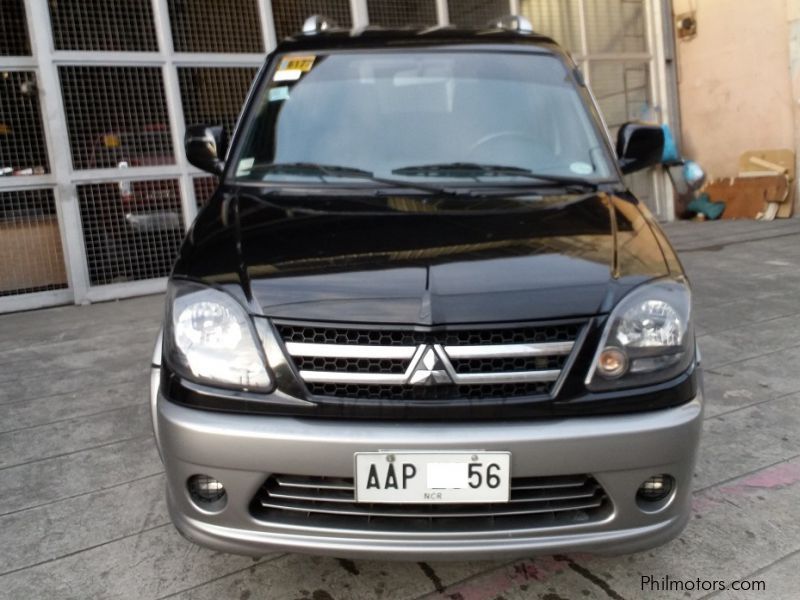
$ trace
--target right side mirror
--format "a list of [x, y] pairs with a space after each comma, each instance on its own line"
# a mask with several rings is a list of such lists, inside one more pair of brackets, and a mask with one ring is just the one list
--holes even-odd
[[625, 123], [620, 129], [617, 138], [617, 152], [620, 168], [623, 174], [628, 174], [662, 163], [665, 141], [664, 131], [661, 126], [634, 122]]
[[227, 150], [227, 134], [223, 126], [194, 125], [187, 128], [184, 141], [187, 160], [194, 166], [202, 170], [218, 176], [222, 174], [224, 167], [224, 157]]

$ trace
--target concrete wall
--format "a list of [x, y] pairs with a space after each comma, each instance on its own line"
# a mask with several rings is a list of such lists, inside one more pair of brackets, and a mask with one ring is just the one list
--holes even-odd
[[[800, 17], [800, 0], [696, 0], [692, 3], [697, 9], [698, 35], [691, 41], [677, 41], [679, 89], [685, 155], [701, 163], [710, 175], [716, 177], [732, 176], [738, 172], [738, 156], [748, 149], [795, 148], [795, 106], [790, 65], [790, 18]], [[675, 14], [689, 10], [690, 0], [672, 0]], [[800, 81], [795, 80], [799, 91]]]
[[[790, 82], [792, 90], [792, 110], [794, 117], [794, 148], [796, 153], [800, 147], [800, 0], [787, 0], [787, 16], [789, 31], [789, 52]], [[799, 212], [796, 207], [795, 212]]]

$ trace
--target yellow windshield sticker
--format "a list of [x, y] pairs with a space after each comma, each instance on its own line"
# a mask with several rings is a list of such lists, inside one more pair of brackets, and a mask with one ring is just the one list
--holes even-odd
[[307, 56], [293, 56], [284, 58], [280, 62], [273, 78], [274, 81], [297, 81], [305, 73], [311, 70], [314, 64], [316, 57], [312, 55]]
[[278, 70], [297, 70], [303, 72], [309, 72], [313, 66], [316, 57], [312, 55], [313, 56], [301, 56], [287, 57], [282, 60], [279, 66]]

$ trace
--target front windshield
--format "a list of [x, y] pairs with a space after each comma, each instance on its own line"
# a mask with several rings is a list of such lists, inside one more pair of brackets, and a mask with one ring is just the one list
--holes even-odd
[[566, 66], [555, 56], [531, 53], [374, 51], [368, 52], [284, 56], [257, 98], [256, 114], [250, 118], [246, 138], [235, 158], [234, 176], [241, 182], [324, 182], [369, 176], [408, 181], [477, 181], [481, 183], [518, 182], [522, 172], [597, 181], [608, 179], [613, 173], [598, 130]]

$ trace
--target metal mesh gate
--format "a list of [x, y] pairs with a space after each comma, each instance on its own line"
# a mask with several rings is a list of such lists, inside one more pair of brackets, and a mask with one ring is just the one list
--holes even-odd
[[394, 0], [367, 0], [367, 11], [369, 23], [386, 27], [421, 26], [431, 26], [436, 25], [438, 21], [436, 6], [434, 0], [420, 0], [404, 2], [398, 2]]
[[599, 102], [612, 126], [637, 115], [644, 103], [654, 104], [652, 41], [649, 36], [653, 0], [270, 0], [128, 0], [121, 2], [87, 2], [83, 0], [4, 0], [0, 18], [0, 312], [68, 301], [94, 301], [162, 290], [186, 227], [213, 194], [217, 180], [188, 165], [181, 145], [186, 126], [200, 121], [233, 127], [253, 78], [275, 41], [298, 31], [305, 17], [315, 13], [326, 14], [345, 27], [373, 24], [384, 26], [484, 25], [489, 19], [518, 10], [532, 19], [536, 29], [553, 36], [572, 50], [595, 87]]
[[21, 308], [69, 300], [68, 280], [56, 192], [56, 181], [52, 173], [51, 149], [47, 139], [41, 103], [41, 77], [34, 58], [25, 3], [21, 0], [8, 0], [3, 2], [0, 18], [0, 310]]
[[[652, 67], [657, 64], [655, 54], [660, 51], [660, 45], [654, 36], [657, 29], [652, 23], [655, 16], [654, 3], [647, 0], [520, 0], [520, 12], [529, 17], [537, 30], [553, 37], [573, 54], [592, 90], [614, 140], [620, 125], [631, 120], [663, 120], [666, 114], [664, 97], [659, 98], [656, 83], [659, 76]], [[660, 189], [663, 185], [663, 176], [650, 170], [629, 175], [628, 184], [653, 211], [667, 219], [672, 209]]]

